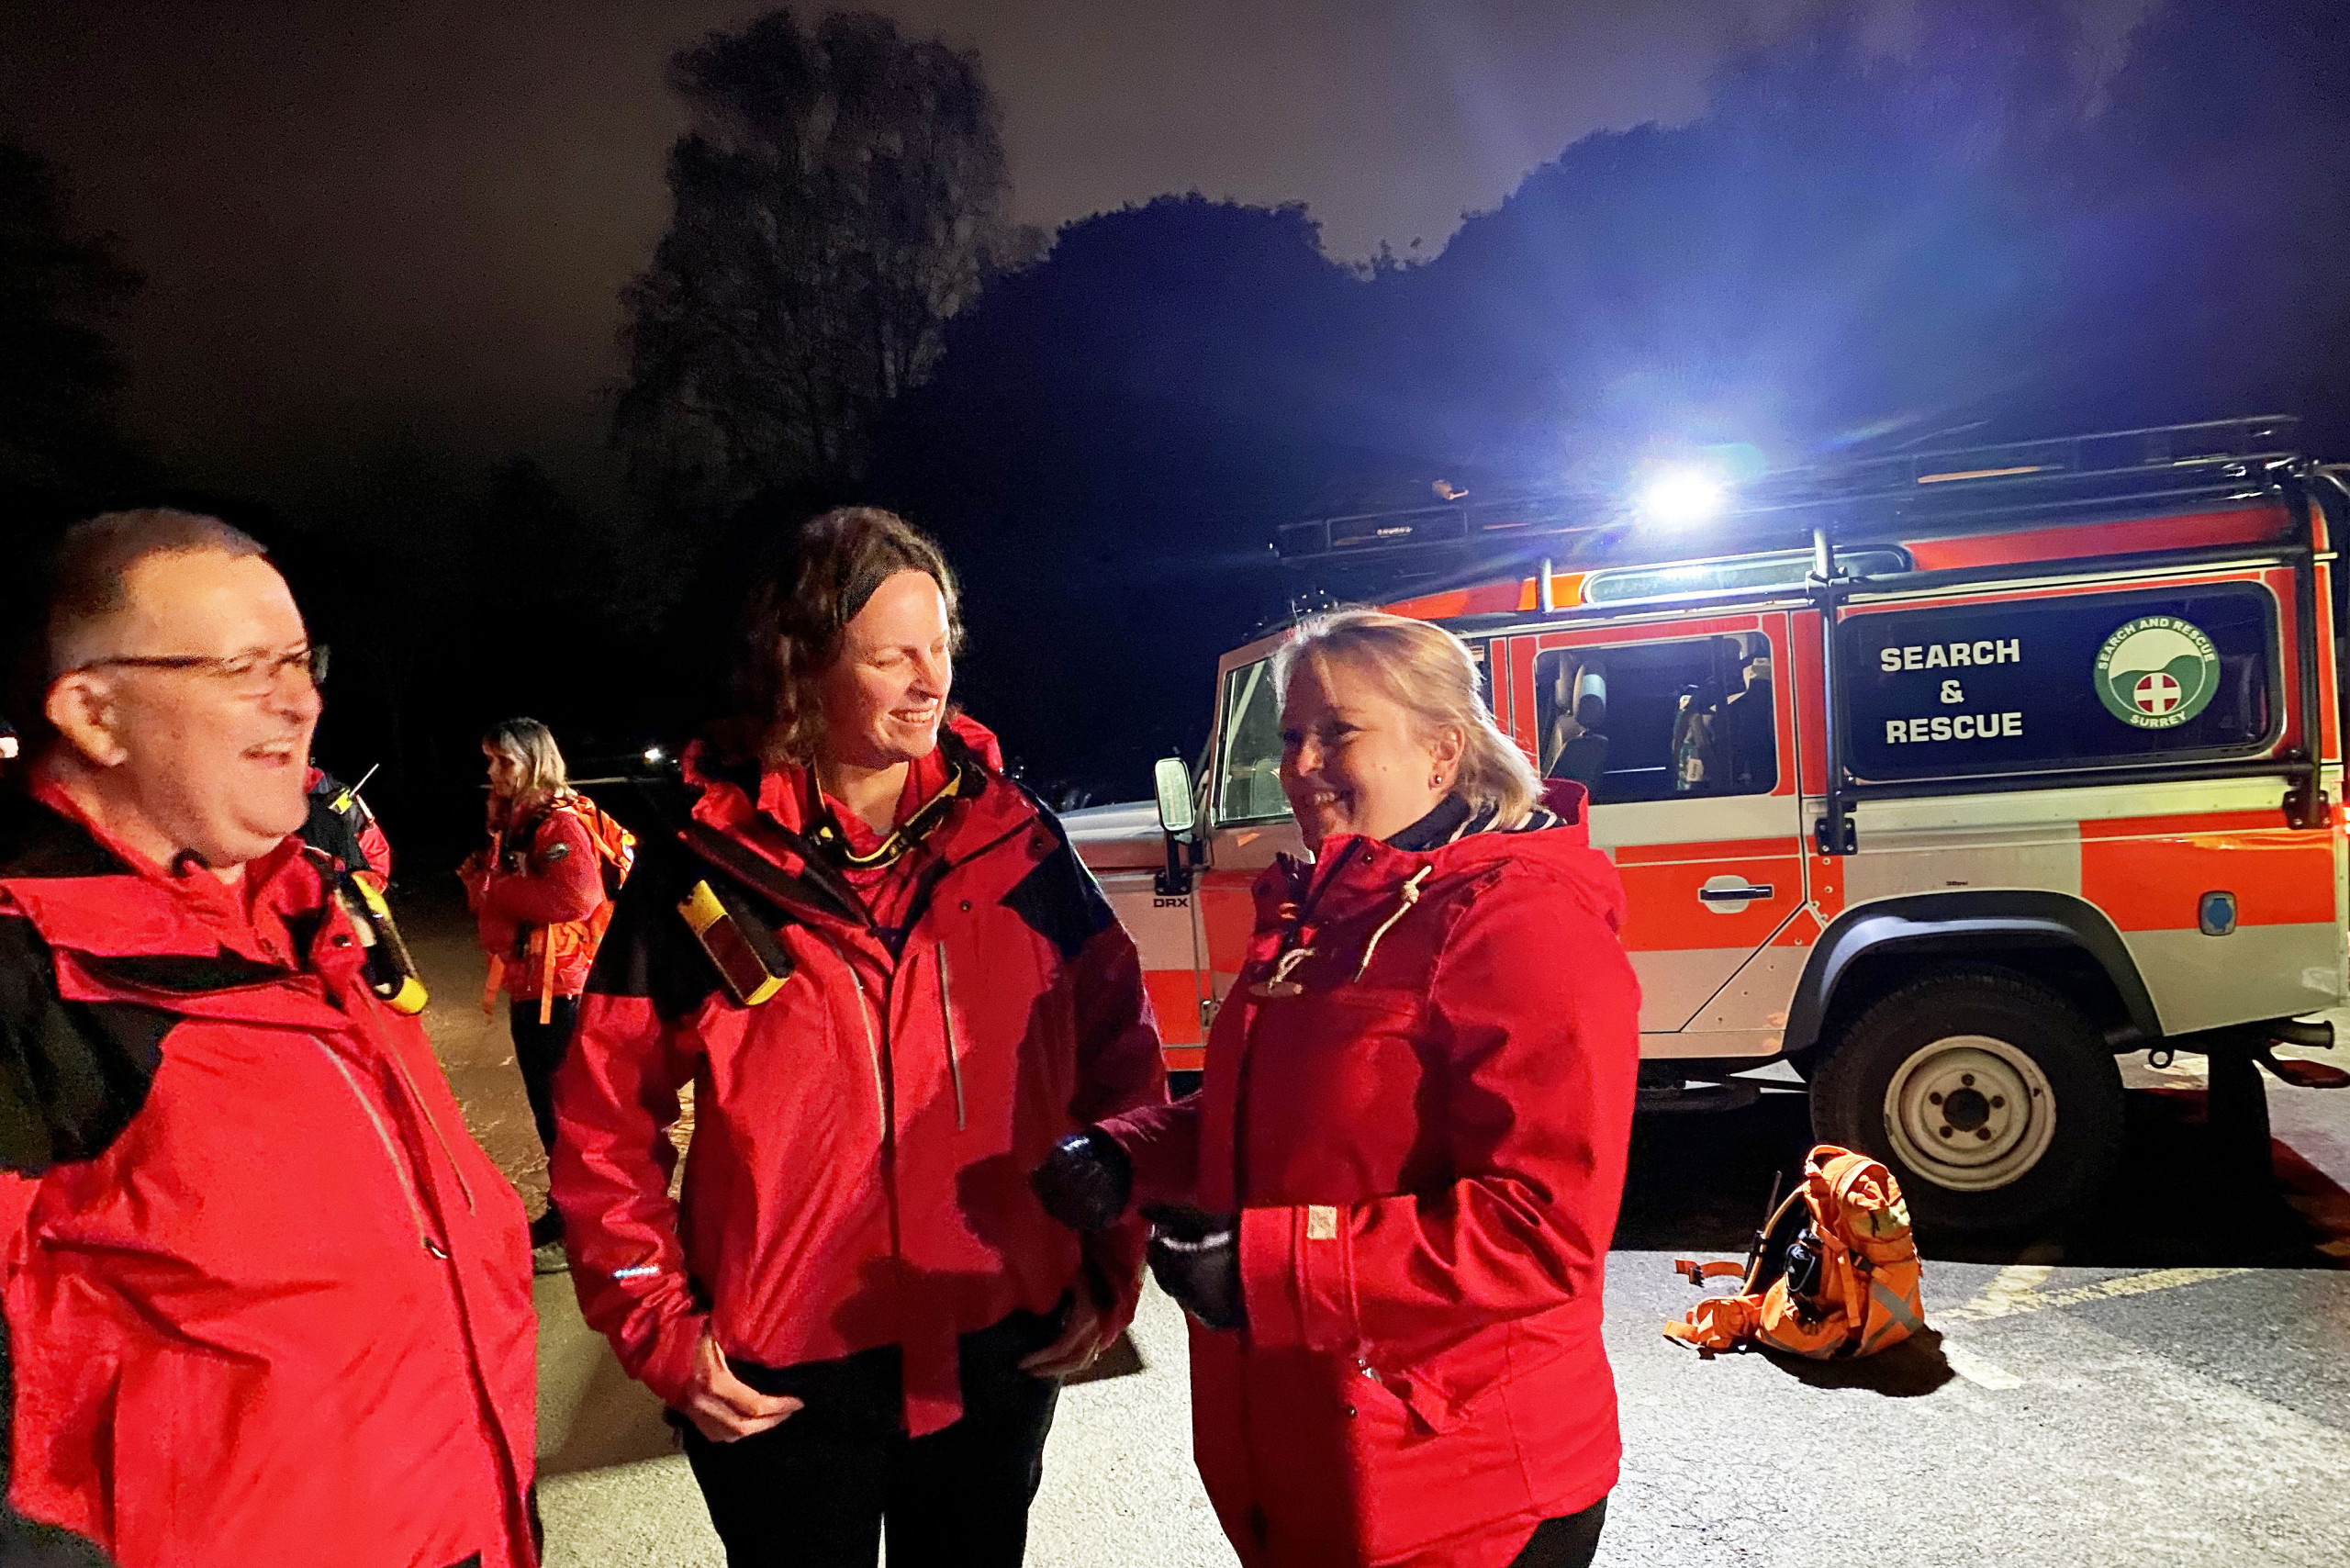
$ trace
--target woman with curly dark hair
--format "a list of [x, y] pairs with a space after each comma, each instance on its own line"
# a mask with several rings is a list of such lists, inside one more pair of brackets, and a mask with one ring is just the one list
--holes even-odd
[[[1165, 1101], [1164, 1079], [1135, 949], [1047, 809], [1005, 776], [994, 737], [949, 706], [958, 632], [955, 578], [934, 544], [888, 511], [855, 507], [808, 523], [792, 558], [753, 593], [739, 718], [688, 754], [686, 775], [699, 795], [673, 843], [648, 846], [621, 903], [557, 1084], [554, 1194], [565, 1216], [581, 1306], [629, 1370], [670, 1406], [731, 1563], [874, 1564], [885, 1523], [892, 1567], [1018, 1564], [1060, 1376], [1082, 1368], [1125, 1327], [1138, 1297], [1142, 1238], [1132, 1224], [1081, 1239], [1049, 1221], [1024, 1178], [1058, 1137], [1097, 1118]], [[678, 1090], [693, 1083], [695, 1126], [680, 1206], [668, 1197]]]

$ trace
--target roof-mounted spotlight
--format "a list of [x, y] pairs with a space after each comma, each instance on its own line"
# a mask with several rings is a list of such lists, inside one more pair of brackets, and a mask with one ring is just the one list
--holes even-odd
[[1728, 487], [1718, 476], [1696, 466], [1678, 466], [1659, 471], [1648, 478], [1638, 492], [1637, 508], [1641, 519], [1652, 526], [1672, 529], [1698, 527], [1718, 517], [1728, 506]]

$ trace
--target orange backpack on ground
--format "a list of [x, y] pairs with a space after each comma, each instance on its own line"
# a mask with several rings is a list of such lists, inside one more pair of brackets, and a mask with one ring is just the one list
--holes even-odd
[[[1691, 1310], [1684, 1321], [1665, 1325], [1665, 1335], [1710, 1353], [1750, 1343], [1821, 1361], [1871, 1355], [1923, 1330], [1919, 1260], [1897, 1182], [1884, 1164], [1864, 1155], [1822, 1143], [1807, 1159], [1804, 1181], [1770, 1215], [1747, 1265], [1675, 1260], [1675, 1269], [1695, 1283], [1728, 1275], [1742, 1276], [1739, 1294], [1708, 1298]], [[1799, 1198], [1808, 1212], [1808, 1223], [1774, 1260], [1765, 1256]]]

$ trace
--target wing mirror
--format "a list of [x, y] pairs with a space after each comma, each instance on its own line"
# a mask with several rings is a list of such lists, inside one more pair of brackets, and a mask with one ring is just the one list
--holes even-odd
[[1164, 897], [1187, 896], [1192, 890], [1192, 868], [1198, 861], [1197, 820], [1192, 779], [1186, 763], [1179, 756], [1158, 758], [1154, 768], [1154, 785], [1158, 820], [1165, 838], [1166, 864], [1155, 879], [1156, 893]]
[[1164, 833], [1174, 838], [1188, 838], [1197, 826], [1192, 782], [1186, 763], [1178, 756], [1158, 759], [1154, 770], [1154, 782], [1159, 823]]

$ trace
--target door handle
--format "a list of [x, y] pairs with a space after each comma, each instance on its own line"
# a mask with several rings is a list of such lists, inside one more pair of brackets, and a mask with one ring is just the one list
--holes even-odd
[[1772, 884], [1750, 884], [1735, 886], [1700, 888], [1698, 897], [1706, 902], [1742, 902], [1773, 897], [1774, 890]]

